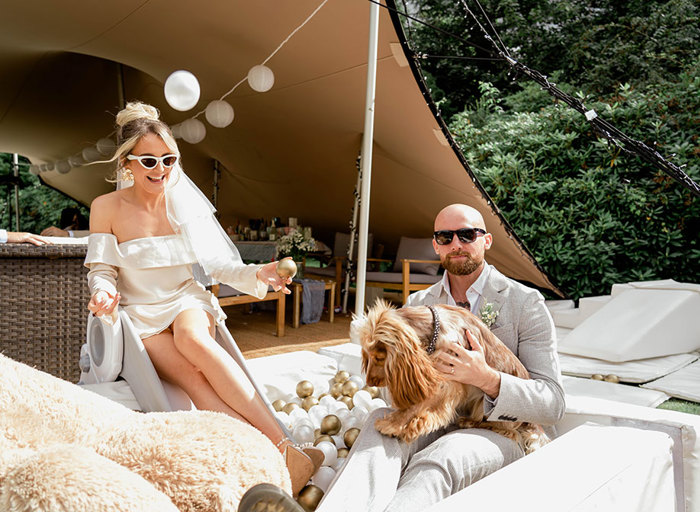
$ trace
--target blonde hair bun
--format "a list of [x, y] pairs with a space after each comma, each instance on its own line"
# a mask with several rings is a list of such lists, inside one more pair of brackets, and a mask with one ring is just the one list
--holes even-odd
[[129, 102], [124, 109], [119, 112], [116, 117], [116, 123], [120, 128], [131, 122], [140, 119], [145, 119], [155, 121], [159, 121], [159, 113], [158, 109], [150, 105], [140, 102]]

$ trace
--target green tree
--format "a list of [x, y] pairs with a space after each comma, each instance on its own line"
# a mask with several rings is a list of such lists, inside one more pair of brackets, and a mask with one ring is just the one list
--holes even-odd
[[[19, 194], [20, 230], [37, 233], [50, 226], [59, 224], [61, 212], [65, 207], [79, 207], [86, 219], [89, 213], [87, 208], [61, 193], [41, 184], [40, 180], [29, 172], [29, 161], [23, 157], [19, 157], [19, 168], [20, 190]], [[14, 212], [14, 187], [7, 186], [2, 189], [2, 197], [0, 197], [0, 228], [15, 231]], [[0, 153], [0, 177], [13, 176], [12, 154]]]

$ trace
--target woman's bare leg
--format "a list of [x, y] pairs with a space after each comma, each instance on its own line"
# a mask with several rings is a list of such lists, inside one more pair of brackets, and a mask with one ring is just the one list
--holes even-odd
[[173, 324], [173, 336], [175, 349], [190, 363], [200, 371], [216, 393], [231, 409], [245, 418], [249, 423], [257, 428], [273, 442], [277, 444], [284, 438], [284, 434], [276, 420], [242, 369], [214, 338], [215, 326], [212, 316], [203, 310], [191, 309], [178, 314]]
[[142, 340], [149, 356], [159, 376], [163, 379], [182, 388], [188, 395], [198, 409], [222, 412], [242, 421], [248, 421], [237, 413], [218, 396], [211, 385], [198, 369], [187, 360], [175, 347], [172, 331], [168, 330]]

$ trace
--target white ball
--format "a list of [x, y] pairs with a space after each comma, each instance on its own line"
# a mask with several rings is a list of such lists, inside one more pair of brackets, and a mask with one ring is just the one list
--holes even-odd
[[277, 411], [276, 410], [275, 415], [278, 419], [287, 429], [291, 429], [292, 427], [292, 423], [290, 418], [288, 414], [283, 411]]
[[386, 403], [383, 399], [379, 398], [373, 398], [370, 404], [369, 411], [371, 412], [379, 408], [386, 407], [388, 407]]
[[331, 467], [337, 472], [335, 473], [339, 472], [346, 462], [347, 459], [344, 457], [340, 457], [342, 458], [337, 458], [336, 462]]
[[204, 124], [200, 121], [194, 118], [190, 118], [181, 123], [180, 130], [180, 134], [185, 141], [191, 144], [195, 144], [200, 142], [206, 137], [206, 129]]
[[295, 420], [302, 419], [309, 419], [308, 414], [303, 408], [299, 407], [292, 410], [289, 414], [290, 418], [294, 421]]
[[348, 405], [343, 402], [339, 400], [336, 400], [330, 408], [329, 406], [329, 411], [334, 414], [339, 411], [342, 410], [349, 410]]
[[251, 68], [247, 77], [250, 87], [257, 92], [265, 92], [271, 89], [274, 84], [274, 74], [271, 69], [263, 65], [256, 65]]
[[364, 408], [369, 411], [371, 402], [372, 402], [372, 398], [369, 392], [364, 390], [358, 390], [353, 396], [353, 402], [356, 408], [359, 406]]
[[335, 443], [337, 449], [346, 447], [345, 442], [343, 436], [339, 434], [331, 436]]
[[100, 160], [102, 156], [96, 147], [90, 146], [82, 150], [82, 157], [86, 163], [96, 162], [94, 161]]
[[116, 143], [110, 138], [105, 137], [98, 140], [96, 146], [97, 150], [101, 155], [109, 157], [113, 156], [113, 155], [116, 150]]
[[351, 416], [342, 424], [341, 433], [341, 435], [344, 435], [346, 431], [352, 428], [360, 428], [362, 427], [362, 423], [360, 423], [356, 417], [352, 416]]
[[61, 174], [65, 174], [69, 172], [71, 169], [71, 164], [66, 160], [62, 160], [56, 163], [56, 168], [57, 172]]
[[223, 128], [231, 124], [234, 118], [234, 111], [232, 106], [228, 102], [221, 100], [213, 100], [207, 106], [205, 112], [205, 116], [208, 122], [213, 126], [219, 128]]
[[306, 424], [302, 424], [295, 427], [293, 431], [293, 436], [296, 442], [301, 443], [312, 443], [314, 440], [314, 427]]
[[196, 77], [188, 71], [183, 70], [179, 70], [172, 73], [167, 79], [164, 86], [164, 92], [166, 100], [171, 107], [179, 111], [186, 111], [192, 109], [198, 102], [200, 95], [200, 86]]
[[330, 390], [330, 383], [326, 381], [322, 380], [318, 382], [314, 382], [315, 393], [319, 396], [323, 394], [328, 393]]
[[365, 407], [359, 406], [356, 405], [351, 412], [352, 416], [356, 418], [357, 419], [359, 423], [364, 423], [368, 415], [368, 411]]
[[330, 485], [330, 484], [335, 477], [336, 471], [330, 467], [326, 466], [321, 466], [312, 478], [311, 480], [313, 484], [319, 487], [325, 493]]
[[341, 423], [346, 421], [351, 415], [351, 411], [347, 409], [342, 409], [342, 408], [335, 412], [336, 416], [340, 419]]
[[320, 405], [326, 407], [329, 411], [332, 404], [336, 403], [336, 399], [329, 395], [327, 395], [323, 397], [319, 400]]
[[356, 375], [352, 375], [348, 380], [349, 380], [356, 383], [359, 389], [363, 388], [365, 384], [364, 379], [360, 376]]
[[327, 441], [322, 441], [315, 446], [324, 453], [324, 460], [322, 464], [324, 466], [332, 466], [337, 459], [337, 449], [334, 444]]

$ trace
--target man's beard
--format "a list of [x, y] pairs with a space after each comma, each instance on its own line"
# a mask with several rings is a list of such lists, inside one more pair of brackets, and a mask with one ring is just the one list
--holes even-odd
[[[441, 264], [450, 274], [463, 276], [471, 274], [479, 268], [483, 262], [483, 256], [478, 256], [474, 257], [467, 253], [457, 253], [455, 254], [449, 254], [441, 257]], [[451, 256], [465, 256], [461, 261], [457, 262], [451, 260]]]

